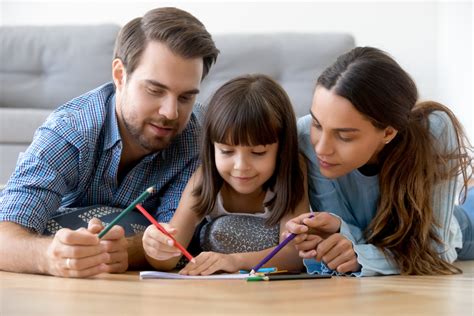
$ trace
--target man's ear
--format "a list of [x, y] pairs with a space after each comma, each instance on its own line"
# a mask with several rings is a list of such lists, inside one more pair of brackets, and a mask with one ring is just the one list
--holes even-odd
[[391, 126], [387, 126], [384, 131], [384, 135], [383, 140], [386, 145], [394, 139], [398, 132], [398, 130], [397, 130]]
[[122, 61], [117, 58], [113, 60], [112, 65], [112, 76], [115, 86], [118, 91], [121, 91], [124, 86], [125, 86], [126, 82], [126, 70], [124, 66]]

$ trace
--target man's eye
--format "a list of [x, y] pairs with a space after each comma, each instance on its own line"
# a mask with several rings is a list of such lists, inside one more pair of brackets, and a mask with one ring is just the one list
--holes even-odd
[[193, 99], [193, 97], [191, 96], [180, 96], [179, 98], [180, 102], [187, 103], [187, 102], [191, 102]]
[[159, 95], [163, 94], [163, 90], [148, 89], [148, 93], [154, 95]]

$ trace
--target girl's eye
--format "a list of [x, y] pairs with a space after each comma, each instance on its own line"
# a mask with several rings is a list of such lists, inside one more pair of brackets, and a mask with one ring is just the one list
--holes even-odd
[[230, 150], [226, 150], [220, 149], [221, 154], [225, 155], [229, 155], [233, 152]]
[[260, 156], [264, 156], [266, 153], [266, 151], [262, 151], [264, 152], [251, 152], [255, 155]]

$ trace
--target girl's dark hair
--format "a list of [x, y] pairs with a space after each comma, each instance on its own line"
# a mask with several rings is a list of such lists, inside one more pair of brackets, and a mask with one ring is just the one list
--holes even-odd
[[[472, 149], [458, 120], [448, 108], [436, 102], [423, 102], [417, 104], [418, 94], [415, 83], [396, 61], [383, 51], [370, 47], [358, 47], [337, 58], [336, 62], [324, 71], [318, 79], [317, 84], [345, 98], [377, 128], [382, 129], [392, 125], [399, 133], [379, 154], [379, 163], [381, 170], [379, 175], [380, 197], [376, 215], [365, 231], [367, 241], [384, 250], [387, 257], [397, 263], [402, 274], [448, 274], [461, 272], [458, 268], [443, 260], [435, 247], [436, 243], [442, 247], [442, 239], [435, 233], [434, 226], [439, 225], [433, 215], [433, 194], [435, 185], [462, 174], [464, 182], [463, 194], [464, 199], [472, 169], [472, 161], [469, 154]], [[435, 111], [444, 124], [439, 131], [442, 139], [438, 140], [430, 132], [429, 120], [428, 116]], [[455, 144], [449, 144], [452, 137], [456, 140]]]
[[211, 35], [200, 21], [188, 12], [172, 7], [156, 8], [149, 11], [142, 17], [135, 18], [126, 24], [120, 31], [116, 40], [114, 52], [114, 58], [120, 59], [124, 65], [128, 75], [131, 76], [134, 71], [139, 64], [140, 58], [149, 41], [156, 41], [164, 43], [172, 52], [185, 58], [203, 58], [203, 71], [202, 80], [206, 77], [212, 65], [216, 61], [219, 51], [216, 47]]
[[272, 144], [278, 142], [277, 162], [273, 175], [264, 185], [264, 189], [272, 189], [275, 193], [274, 198], [267, 202], [265, 206], [271, 210], [271, 215], [267, 221], [267, 225], [273, 225], [279, 222], [284, 215], [292, 212], [303, 196], [304, 190], [302, 172], [299, 163], [296, 120], [294, 112], [289, 98], [281, 86], [269, 77], [264, 75], [257, 74], [241, 76], [231, 80], [218, 89], [210, 100], [204, 120], [201, 148], [202, 180], [192, 193], [198, 198], [193, 210], [202, 216], [208, 214], [214, 208], [216, 198], [223, 184], [223, 180], [217, 171], [214, 152], [214, 142], [233, 145], [252, 146]]

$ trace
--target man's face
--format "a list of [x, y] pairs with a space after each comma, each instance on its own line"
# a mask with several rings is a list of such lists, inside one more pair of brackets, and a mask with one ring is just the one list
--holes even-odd
[[144, 155], [161, 150], [169, 146], [173, 139], [185, 129], [191, 115], [196, 96], [199, 91], [203, 68], [203, 58], [186, 59], [171, 52], [165, 44], [154, 41], [148, 43], [142, 54], [139, 64], [132, 74], [127, 76], [120, 60], [114, 60], [114, 79], [117, 90], [116, 100], [117, 104], [116, 110], [122, 139], [132, 152]]

